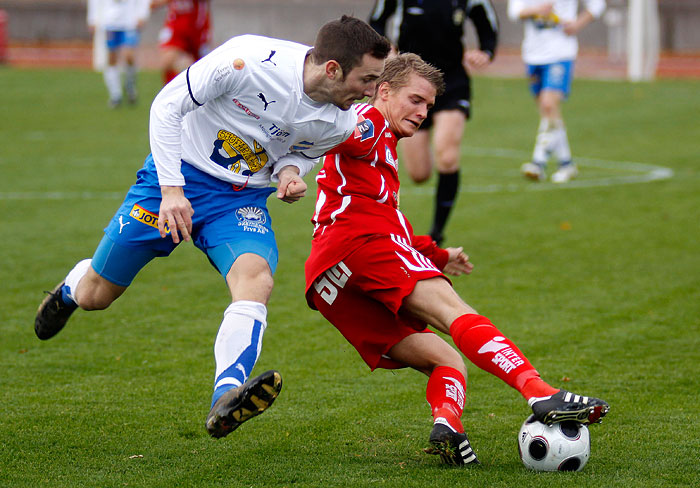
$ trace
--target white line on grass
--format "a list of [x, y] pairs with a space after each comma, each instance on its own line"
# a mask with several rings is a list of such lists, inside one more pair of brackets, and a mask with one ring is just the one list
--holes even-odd
[[[606, 160], [593, 158], [576, 158], [577, 164], [582, 167], [590, 167], [622, 171], [634, 174], [585, 179], [577, 179], [564, 184], [557, 184], [545, 182], [536, 183], [532, 182], [480, 185], [463, 185], [460, 191], [472, 193], [485, 193], [531, 191], [542, 191], [579, 188], [588, 188], [648, 182], [672, 178], [674, 174], [671, 168], [638, 162]], [[123, 198], [124, 192], [97, 192], [93, 191], [73, 192], [51, 191], [53, 192], [0, 192], [0, 200], [118, 200]], [[511, 149], [469, 147], [462, 151], [464, 155], [481, 156], [517, 160], [527, 159], [531, 154], [525, 152]], [[434, 188], [423, 186], [421, 187], [406, 187], [401, 191], [414, 194], [433, 194]]]
[[[565, 184], [558, 184], [546, 182], [531, 182], [479, 185], [464, 185], [459, 189], [464, 192], [475, 193], [484, 193], [557, 190], [566, 189], [599, 187], [648, 182], [672, 178], [674, 174], [672, 169], [661, 166], [638, 162], [607, 160], [592, 158], [582, 158], [576, 157], [576, 163], [581, 167], [591, 167], [635, 173], [623, 175], [573, 180]], [[468, 147], [463, 149], [462, 155], [481, 156], [517, 160], [527, 160], [531, 154], [523, 151], [509, 149]], [[431, 194], [435, 192], [433, 188], [423, 186], [402, 189], [402, 192], [418, 194]]]

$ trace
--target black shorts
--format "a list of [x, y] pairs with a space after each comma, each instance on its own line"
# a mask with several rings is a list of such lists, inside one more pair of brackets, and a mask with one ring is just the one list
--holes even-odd
[[420, 129], [429, 129], [433, 124], [432, 114], [442, 110], [450, 110], [457, 109], [462, 111], [468, 120], [470, 117], [470, 106], [471, 94], [470, 79], [465, 69], [461, 66], [454, 69], [444, 71], [444, 79], [446, 87], [445, 92], [437, 98], [434, 107], [429, 111], [428, 116], [421, 125]]

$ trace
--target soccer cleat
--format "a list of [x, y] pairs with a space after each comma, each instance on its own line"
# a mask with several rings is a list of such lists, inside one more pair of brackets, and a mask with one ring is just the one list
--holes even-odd
[[480, 464], [475, 453], [470, 444], [466, 434], [457, 432], [445, 423], [440, 422], [438, 418], [431, 432], [429, 441], [432, 446], [424, 450], [425, 453], [439, 455], [443, 463], [453, 465], [473, 465]]
[[39, 306], [35, 320], [35, 332], [38, 338], [42, 340], [50, 339], [62, 330], [71, 315], [75, 310], [77, 306], [66, 305], [62, 298], [62, 288], [66, 282], [62, 281], [50, 292], [46, 292], [47, 295]]
[[546, 178], [546, 174], [543, 166], [535, 163], [529, 162], [524, 162], [521, 167], [521, 172], [526, 178], [537, 181], [544, 181]]
[[571, 420], [587, 425], [593, 423], [597, 423], [609, 412], [609, 405], [604, 401], [598, 398], [581, 396], [564, 390], [560, 390], [556, 394], [544, 397], [534, 397], [528, 400], [528, 403], [532, 409], [536, 420], [548, 425]]
[[576, 177], [578, 174], [578, 170], [575, 164], [569, 163], [570, 164], [563, 165], [554, 173], [552, 175], [550, 180], [554, 183], [565, 183]]
[[205, 426], [210, 435], [215, 438], [224, 437], [236, 429], [244, 422], [260, 414], [270, 407], [280, 392], [282, 385], [282, 379], [279, 371], [271, 370], [247, 381], [242, 385], [227, 391], [217, 400], [207, 417]]

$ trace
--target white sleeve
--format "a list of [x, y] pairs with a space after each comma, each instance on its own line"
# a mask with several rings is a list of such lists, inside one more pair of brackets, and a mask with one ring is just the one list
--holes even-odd
[[274, 183], [279, 181], [278, 174], [280, 170], [287, 166], [293, 166], [298, 168], [300, 176], [303, 177], [310, 172], [319, 160], [319, 158], [310, 159], [298, 153], [293, 152], [286, 154], [277, 160], [274, 164], [271, 179]]
[[149, 134], [151, 150], [158, 175], [160, 185], [175, 186], [182, 186], [186, 183], [180, 171], [182, 150], [181, 145], [181, 136], [185, 114], [203, 106], [210, 100], [237, 88], [243, 75], [234, 70], [227, 51], [217, 50], [206, 56], [181, 73], [163, 88], [153, 101], [150, 112]]
[[602, 14], [606, 8], [606, 4], [605, 0], [585, 0], [584, 2], [586, 10], [594, 16], [592, 17], [599, 18]]
[[517, 22], [521, 20], [520, 15], [522, 11], [525, 7], [523, 0], [508, 0], [507, 11], [508, 18], [513, 22]]
[[98, 13], [101, 7], [98, 3], [102, 0], [88, 0], [87, 9], [87, 24], [94, 27], [98, 26]]

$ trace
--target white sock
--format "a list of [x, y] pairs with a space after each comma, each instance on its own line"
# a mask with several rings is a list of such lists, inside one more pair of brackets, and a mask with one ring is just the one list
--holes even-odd
[[134, 96], [136, 95], [136, 78], [137, 70], [135, 65], [129, 65], [127, 64], [125, 72], [125, 87], [127, 94]]
[[85, 275], [90, 267], [92, 259], [84, 259], [76, 264], [72, 270], [68, 274], [65, 279], [65, 285], [68, 289], [67, 295], [72, 300], [77, 303], [75, 296], [75, 292], [80, 281]]
[[117, 100], [121, 100], [122, 96], [121, 81], [121, 71], [119, 65], [113, 66], [106, 66], [103, 73], [104, 81], [108, 91], [110, 100], [116, 101]]
[[554, 153], [560, 164], [565, 163], [569, 163], [571, 160], [571, 152], [568, 139], [566, 128], [562, 120], [559, 120], [554, 132], [555, 135], [554, 140]]
[[537, 133], [535, 145], [533, 152], [532, 159], [533, 162], [538, 164], [545, 165], [549, 158], [549, 153], [553, 143], [553, 130], [554, 128], [551, 120], [547, 118], [541, 118]]
[[226, 310], [215, 342], [214, 349], [216, 364], [215, 389], [225, 385], [239, 386], [247, 380], [261, 352], [263, 334], [267, 325], [266, 320], [267, 309], [264, 304], [257, 302], [240, 300], [232, 303]]

